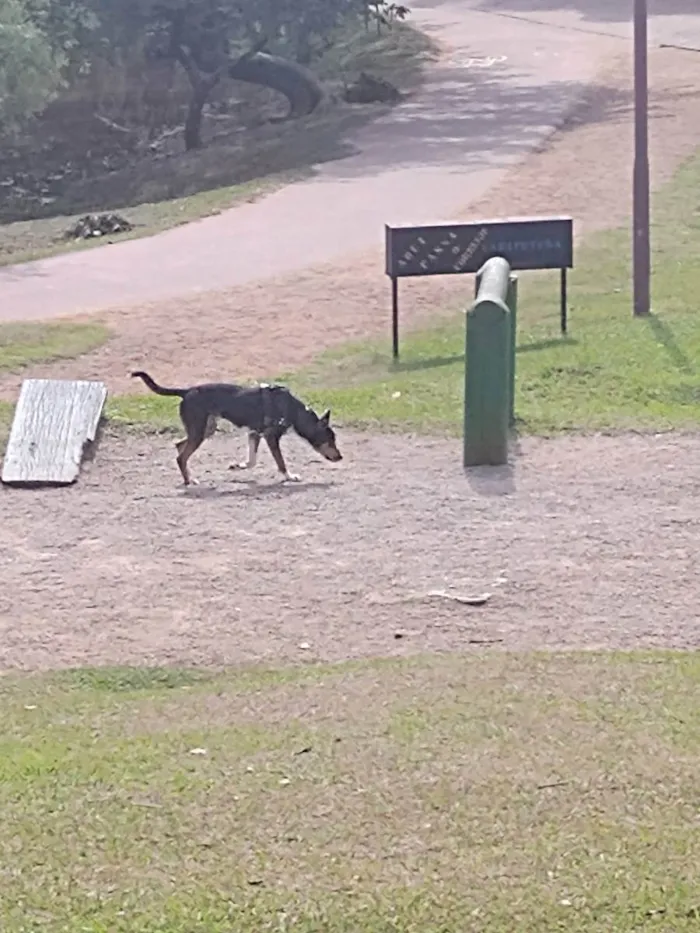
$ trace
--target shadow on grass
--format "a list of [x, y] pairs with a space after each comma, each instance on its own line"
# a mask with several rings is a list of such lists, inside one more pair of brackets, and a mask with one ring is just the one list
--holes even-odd
[[[465, 359], [464, 353], [456, 353], [456, 354], [411, 360], [394, 362], [390, 362], [390, 373], [404, 373], [424, 371], [441, 368], [458, 363], [464, 363]], [[548, 338], [519, 345], [516, 349], [516, 353], [524, 353], [533, 352], [565, 346], [578, 346], [578, 341], [574, 338], [566, 336], [562, 337]]]
[[402, 362], [392, 362], [390, 366], [391, 371], [396, 373], [420, 371], [443, 367], [451, 365], [455, 363], [464, 361], [464, 353], [449, 356], [419, 359]]
[[695, 367], [690, 359], [679, 345], [670, 325], [654, 314], [650, 315], [643, 319], [648, 325], [657, 343], [663, 346], [674, 365], [682, 372], [688, 375], [695, 375]]
[[63, 682], [74, 688], [93, 690], [101, 690], [109, 693], [120, 692], [129, 692], [158, 689], [174, 689], [206, 682], [213, 678], [206, 672], [185, 669], [158, 667], [108, 667], [98, 668], [89, 667], [85, 668], [69, 669], [54, 675], [58, 683]]
[[579, 342], [574, 338], [566, 336], [565, 337], [549, 338], [517, 346], [516, 353], [522, 353], [533, 352], [555, 348], [563, 346], [576, 346]]
[[[394, 362], [390, 362], [390, 373], [406, 373], [424, 371], [450, 366], [457, 363], [464, 363], [465, 359], [464, 353], [411, 360]], [[579, 344], [575, 338], [569, 337], [550, 338], [519, 345], [516, 349], [516, 353], [524, 353], [533, 352], [565, 346], [575, 346]]]

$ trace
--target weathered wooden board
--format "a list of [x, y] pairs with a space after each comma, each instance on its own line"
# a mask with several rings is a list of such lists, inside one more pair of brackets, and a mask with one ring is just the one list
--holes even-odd
[[102, 382], [31, 379], [23, 382], [4, 459], [1, 479], [4, 484], [25, 486], [66, 485], [75, 482], [78, 477], [86, 443], [94, 441], [107, 395], [107, 388]]

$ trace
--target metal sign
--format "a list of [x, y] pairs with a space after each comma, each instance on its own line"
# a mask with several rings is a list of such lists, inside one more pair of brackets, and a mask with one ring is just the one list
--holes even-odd
[[530, 218], [505, 221], [486, 221], [468, 224], [442, 224], [438, 225], [385, 227], [386, 274], [392, 279], [392, 325], [394, 358], [398, 359], [398, 278], [478, 272], [487, 260], [496, 256], [505, 257], [513, 271], [561, 269], [561, 331], [565, 335], [567, 327], [567, 281], [566, 270], [573, 267], [573, 220], [568, 217]]
[[491, 257], [500, 256], [506, 259], [514, 271], [571, 268], [573, 264], [573, 227], [571, 218], [557, 218], [414, 227], [386, 227], [386, 274], [395, 277], [474, 273]]

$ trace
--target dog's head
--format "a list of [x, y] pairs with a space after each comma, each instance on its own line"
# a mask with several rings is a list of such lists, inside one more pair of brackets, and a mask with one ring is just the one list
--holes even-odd
[[336, 462], [342, 460], [342, 456], [337, 447], [335, 433], [330, 424], [330, 410], [327, 410], [317, 421], [309, 440], [314, 449], [329, 461]]

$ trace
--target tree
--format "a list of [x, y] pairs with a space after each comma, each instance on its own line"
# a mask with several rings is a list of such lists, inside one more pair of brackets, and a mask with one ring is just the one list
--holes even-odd
[[[186, 150], [200, 148], [202, 144], [201, 129], [204, 108], [214, 89], [227, 74], [232, 65], [231, 53], [241, 26], [238, 4], [222, 0], [160, 0], [153, 6], [152, 51], [155, 55], [171, 57], [180, 64], [187, 75], [192, 91], [184, 132]], [[266, 36], [259, 36], [254, 45], [240, 56], [239, 61], [251, 58], [267, 44]]]
[[[185, 144], [188, 151], [202, 146], [201, 130], [203, 110], [215, 87], [226, 77], [272, 88], [285, 96], [290, 104], [289, 116], [298, 117], [310, 113], [320, 102], [323, 92], [315, 78], [302, 67], [279, 56], [263, 52], [268, 45], [281, 37], [293, 18], [294, 9], [318, 2], [322, 6], [322, 0], [159, 0], [153, 5], [152, 46], [156, 54], [167, 55], [178, 61], [187, 75], [192, 91], [185, 127]], [[357, 0], [326, 0], [327, 4], [343, 5]]]
[[[186, 149], [200, 148], [203, 109], [221, 80], [231, 78], [270, 88], [285, 96], [289, 104], [289, 117], [303, 116], [313, 111], [324, 95], [319, 82], [305, 66], [313, 55], [315, 42], [350, 14], [361, 15], [365, 0], [117, 0], [70, 0], [90, 4], [98, 19], [103, 43], [109, 54], [143, 45], [151, 59], [168, 59], [180, 64], [192, 88], [185, 129]], [[62, 0], [33, 0], [39, 3], [58, 3]], [[294, 62], [286, 57], [291, 52]]]
[[391, 26], [395, 21], [404, 21], [410, 12], [410, 9], [401, 3], [396, 3], [391, 0], [364, 0], [365, 4], [365, 25], [368, 26], [370, 17], [375, 19], [378, 35], [381, 31], [382, 25]]
[[41, 21], [63, 49], [70, 49], [77, 60], [79, 49], [115, 65], [142, 52], [153, 61], [177, 63], [187, 76], [191, 91], [185, 126], [185, 145], [188, 150], [202, 147], [202, 113], [215, 88], [227, 78], [271, 88], [286, 97], [289, 104], [288, 118], [296, 118], [312, 113], [323, 97], [322, 85], [306, 67], [327, 44], [336, 27], [350, 18], [376, 17], [378, 23], [403, 16], [404, 7], [385, 0], [22, 0], [33, 8], [35, 21]]
[[11, 131], [44, 108], [57, 91], [61, 83], [61, 71], [66, 59], [60, 51], [52, 49], [51, 44], [39, 26], [31, 19], [29, 11], [21, 0], [0, 0], [0, 132]]
[[88, 4], [90, 0], [22, 0], [29, 19], [41, 32], [50, 46], [54, 55], [58, 55], [69, 65], [81, 66], [92, 50], [91, 45], [99, 23], [98, 18]]
[[271, 37], [276, 36], [287, 53], [291, 55], [295, 61], [307, 66], [318, 53], [328, 46], [329, 38], [338, 26], [349, 19], [360, 18], [363, 13], [365, 0], [265, 0], [267, 5], [265, 30]]

